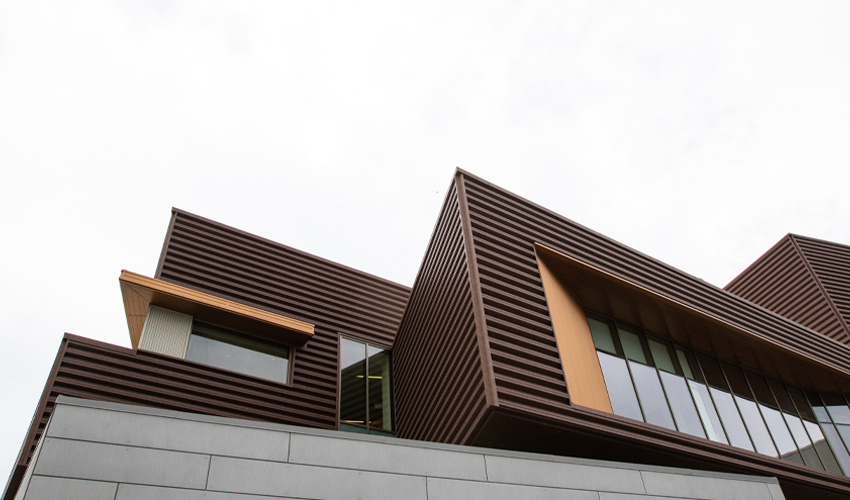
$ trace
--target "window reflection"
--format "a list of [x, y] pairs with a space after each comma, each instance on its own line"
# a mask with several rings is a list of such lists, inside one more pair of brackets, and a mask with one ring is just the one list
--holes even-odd
[[671, 343], [615, 321], [588, 315], [588, 320], [614, 413], [781, 459], [838, 474], [850, 471], [850, 405], [845, 395], [808, 393], [718, 359]]
[[340, 338], [340, 400], [339, 405], [340, 429], [356, 432], [391, 433], [393, 429], [391, 387], [391, 368], [389, 351], [375, 346], [345, 338]]

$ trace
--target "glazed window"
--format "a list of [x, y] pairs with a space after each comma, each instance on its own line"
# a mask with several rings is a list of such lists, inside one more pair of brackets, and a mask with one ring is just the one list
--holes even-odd
[[340, 400], [339, 407], [340, 429], [355, 432], [391, 434], [393, 430], [390, 351], [373, 345], [341, 337], [340, 342]]
[[635, 327], [589, 313], [588, 322], [614, 414], [639, 420], [818, 469], [840, 474], [850, 472], [850, 406], [844, 395], [807, 393], [732, 364], [672, 343]]
[[285, 345], [201, 323], [195, 323], [190, 337], [186, 359], [191, 361], [281, 383], [287, 383], [289, 371], [290, 347]]

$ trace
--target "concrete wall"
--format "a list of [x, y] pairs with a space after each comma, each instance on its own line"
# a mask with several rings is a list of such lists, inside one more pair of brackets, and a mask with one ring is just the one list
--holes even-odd
[[684, 499], [717, 500], [781, 500], [785, 499], [775, 479], [586, 460], [456, 446], [269, 424], [60, 397], [44, 437], [15, 499], [32, 500], [40, 499], [135, 500], [140, 499], [193, 500], [331, 499], [350, 500], [412, 499], [416, 500], [483, 499], [641, 500]]

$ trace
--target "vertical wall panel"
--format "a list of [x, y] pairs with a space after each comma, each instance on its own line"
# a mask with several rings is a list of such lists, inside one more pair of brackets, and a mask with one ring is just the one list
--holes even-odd
[[400, 437], [451, 443], [467, 443], [486, 410], [484, 373], [478, 347], [470, 286], [469, 267], [464, 245], [456, 184], [452, 184], [424, 258], [393, 348], [394, 376], [398, 430]]
[[145, 350], [185, 359], [191, 332], [193, 317], [188, 315], [155, 306], [150, 306], [140, 341], [139, 348]]

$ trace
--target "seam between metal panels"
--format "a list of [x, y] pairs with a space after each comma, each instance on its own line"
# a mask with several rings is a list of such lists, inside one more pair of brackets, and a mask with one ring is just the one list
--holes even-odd
[[829, 306], [832, 312], [844, 330], [845, 336], [850, 335], [850, 329], [844, 319], [840, 312], [834, 303], [831, 297], [826, 290], [818, 275], [814, 270], [805, 254], [800, 247], [794, 235], [788, 235], [793, 245], [795, 250], [801, 258], [807, 270], [812, 277], [821, 293]]
[[472, 230], [465, 188], [463, 171], [456, 171], [456, 177], [457, 195], [461, 221], [461, 226], [464, 243], [473, 309], [476, 327], [476, 333], [482, 367], [484, 373], [485, 395], [489, 406], [498, 406], [498, 398], [496, 388], [495, 376], [490, 348], [486, 334], [487, 330], [480, 279], [478, 272], [474, 243], [472, 237]]

